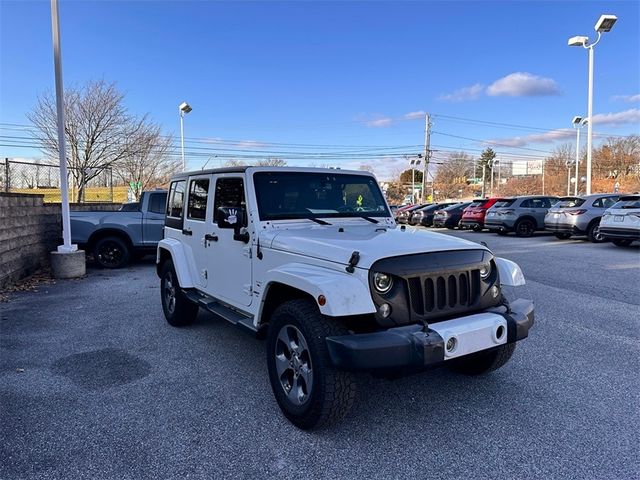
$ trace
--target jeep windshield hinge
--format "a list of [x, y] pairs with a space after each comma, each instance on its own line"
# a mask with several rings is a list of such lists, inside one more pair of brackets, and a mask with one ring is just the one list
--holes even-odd
[[360, 259], [360, 255], [358, 251], [354, 251], [351, 256], [349, 260], [348, 265], [345, 270], [349, 273], [353, 273], [355, 271], [355, 267], [358, 263]]

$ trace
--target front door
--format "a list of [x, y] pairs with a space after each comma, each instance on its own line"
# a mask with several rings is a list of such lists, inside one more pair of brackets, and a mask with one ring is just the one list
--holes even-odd
[[[251, 242], [247, 243], [234, 239], [234, 228], [220, 228], [217, 223], [220, 216], [219, 207], [246, 209], [246, 200], [244, 178], [233, 174], [214, 175], [212, 179], [213, 184], [212, 189], [213, 197], [212, 220], [208, 222], [210, 229], [217, 239], [208, 250], [208, 257], [209, 283], [206, 291], [213, 296], [232, 305], [247, 306], [251, 304], [252, 298], [251, 253]], [[244, 215], [244, 227], [247, 227], [247, 215]]]
[[203, 288], [207, 286], [209, 274], [207, 270], [208, 243], [205, 238], [210, 229], [211, 211], [209, 195], [211, 180], [211, 175], [190, 176], [187, 189], [186, 209], [184, 213], [183, 234], [182, 239], [186, 252], [192, 279], [198, 286]]

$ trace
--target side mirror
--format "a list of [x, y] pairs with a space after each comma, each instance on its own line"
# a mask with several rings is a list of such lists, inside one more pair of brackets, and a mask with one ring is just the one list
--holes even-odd
[[250, 237], [244, 226], [245, 218], [245, 210], [241, 207], [218, 207], [218, 219], [217, 224], [220, 229], [234, 229], [234, 240], [241, 241], [248, 244]]

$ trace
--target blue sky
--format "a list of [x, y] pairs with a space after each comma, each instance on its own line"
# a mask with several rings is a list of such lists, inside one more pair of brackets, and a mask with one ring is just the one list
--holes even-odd
[[[272, 150], [293, 164], [372, 165], [383, 178], [404, 164], [398, 153], [418, 153], [424, 140], [424, 119], [419, 112], [434, 113], [432, 141], [437, 157], [454, 148], [477, 154], [487, 139], [500, 143], [493, 148], [506, 156], [528, 158], [543, 156], [554, 147], [553, 139], [573, 140], [574, 136], [556, 129], [567, 129], [574, 114], [586, 114], [587, 54], [584, 49], [567, 47], [567, 38], [574, 35], [595, 36], [593, 26], [601, 13], [612, 13], [619, 19], [611, 32], [604, 35], [595, 52], [594, 131], [622, 136], [640, 131], [640, 9], [637, 1], [389, 2], [238, 2], [60, 1], [64, 83], [80, 85], [90, 79], [113, 81], [126, 93], [126, 105], [134, 114], [148, 113], [168, 134], [179, 135], [177, 105], [186, 99], [194, 108], [185, 120], [188, 151], [192, 168], [207, 160], [202, 154], [219, 154], [209, 165], [219, 164], [223, 149], [238, 150], [240, 155], [260, 155]], [[7, 124], [25, 125], [38, 93], [53, 88], [53, 73], [49, 1], [0, 1], [0, 124], [2, 136], [25, 135], [21, 130], [7, 130]], [[37, 149], [0, 146], [0, 156], [41, 158]], [[330, 159], [317, 157], [295, 160], [293, 152], [333, 152]]]

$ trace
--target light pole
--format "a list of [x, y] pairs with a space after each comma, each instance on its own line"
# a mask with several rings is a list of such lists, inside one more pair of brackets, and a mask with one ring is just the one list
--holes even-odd
[[419, 165], [420, 161], [421, 155], [418, 155], [418, 158], [412, 159], [411, 158], [410, 164], [412, 172], [412, 187], [411, 198], [412, 204], [415, 204], [415, 166]]
[[179, 106], [180, 119], [181, 137], [181, 148], [182, 166], [182, 170], [186, 172], [186, 164], [184, 150], [184, 116], [192, 111], [192, 107], [186, 102], [181, 103]]
[[494, 195], [494, 171], [496, 163], [500, 163], [498, 159], [494, 158], [493, 160], [492, 158], [492, 165], [491, 172], [490, 187], [491, 197], [495, 196]]
[[616, 15], [601, 15], [594, 27], [598, 37], [594, 43], [589, 44], [589, 38], [585, 36], [574, 36], [568, 40], [568, 46], [581, 46], [589, 51], [588, 59], [589, 63], [588, 84], [588, 107], [587, 118], [588, 122], [587, 135], [587, 167], [586, 194], [591, 195], [592, 159], [592, 126], [593, 83], [594, 55], [594, 47], [600, 41], [602, 32], [609, 32], [617, 20]]
[[[575, 172], [575, 180], [576, 178], [574, 189], [574, 195], [577, 196], [578, 194], [578, 189], [579, 157], [580, 129], [582, 124], [583, 126], [585, 122], [586, 124], [586, 120], [579, 116], [574, 116], [572, 122], [576, 131], [577, 136], [576, 137], [576, 149]], [[569, 196], [569, 189], [567, 194]]]

